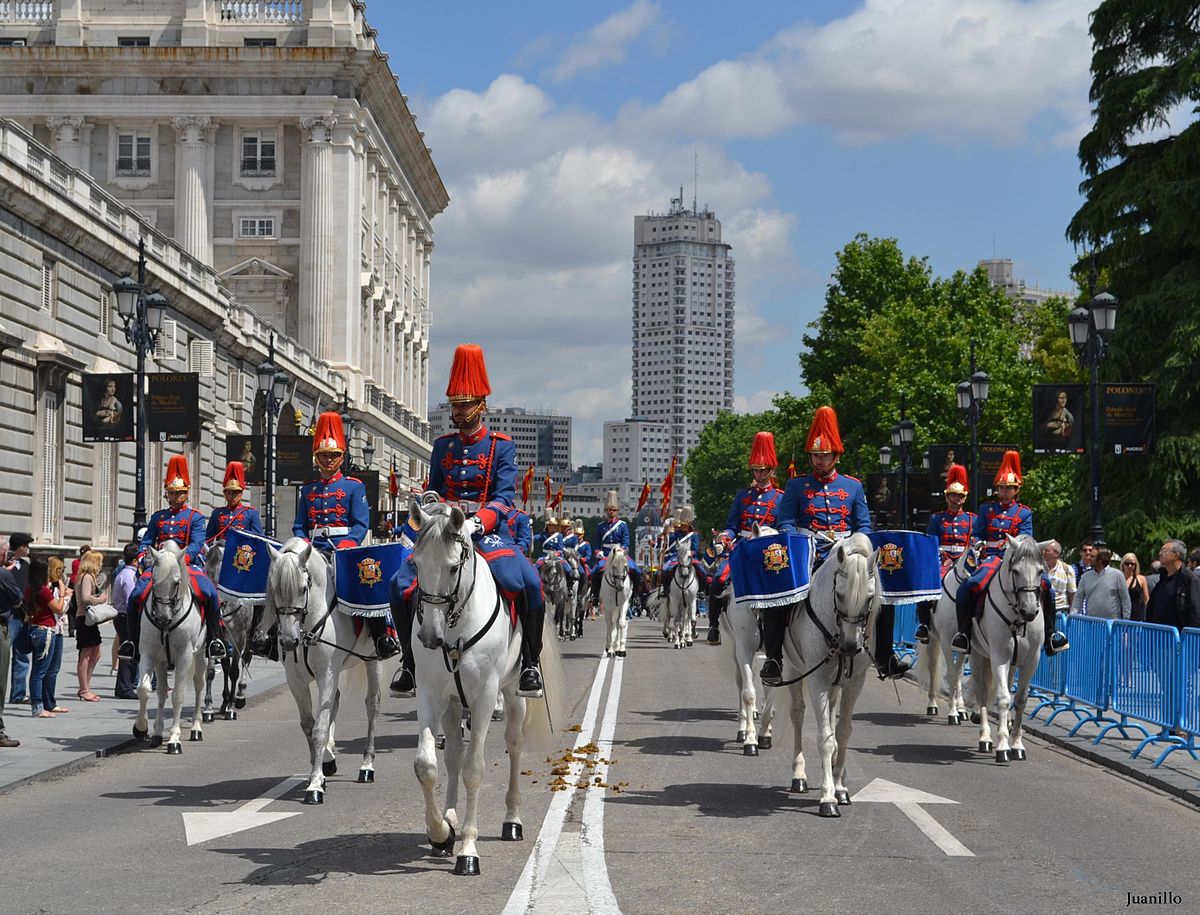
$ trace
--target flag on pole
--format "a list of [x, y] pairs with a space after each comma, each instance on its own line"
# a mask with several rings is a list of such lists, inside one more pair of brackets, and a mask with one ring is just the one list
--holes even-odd
[[545, 499], [545, 503], [548, 510], [551, 507], [552, 491], [552, 481], [550, 473], [548, 471], [544, 479]]
[[524, 476], [522, 482], [522, 500], [526, 509], [528, 505], [534, 473], [534, 467], [531, 463]]
[[790, 462], [787, 469], [788, 479], [796, 478], [797, 474], [797, 471], [795, 463], [795, 450], [793, 445]]
[[677, 456], [673, 456], [668, 472], [661, 485], [660, 490], [662, 497], [660, 511], [661, 516], [665, 518], [669, 512], [672, 498], [677, 461]]
[[549, 507], [555, 509], [562, 505], [564, 497], [564, 490], [565, 484], [560, 484], [558, 491]]
[[394, 463], [394, 461], [388, 476], [388, 492], [391, 498], [395, 499], [399, 493], [399, 488], [398, 479]]
[[644, 484], [635, 510], [635, 514], [640, 513], [647, 502], [651, 492], [651, 488], [648, 480], [644, 480]]

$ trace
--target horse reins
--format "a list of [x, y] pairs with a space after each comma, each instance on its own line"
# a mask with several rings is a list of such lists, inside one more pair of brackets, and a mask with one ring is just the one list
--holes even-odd
[[[777, 687], [791, 685], [803, 680], [826, 664], [834, 657], [838, 657], [838, 669], [834, 677], [834, 682], [841, 680], [844, 674], [848, 680], [852, 675], [854, 659], [861, 649], [848, 656], [840, 647], [836, 638], [823, 623], [813, 609], [810, 598], [806, 595], [801, 602], [807, 614], [823, 637], [829, 650], [822, 660], [798, 676], [778, 683]], [[870, 616], [870, 610], [858, 617], [851, 617], [838, 606], [836, 586], [834, 590], [834, 617], [842, 622], [864, 628]], [[789, 625], [788, 634], [797, 655], [804, 656]], [[835, 572], [835, 576], [846, 574], [839, 568]]]

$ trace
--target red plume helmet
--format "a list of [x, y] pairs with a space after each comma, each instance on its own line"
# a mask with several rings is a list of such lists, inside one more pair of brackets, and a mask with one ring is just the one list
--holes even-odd
[[806, 446], [806, 453], [831, 453], [841, 455], [844, 451], [836, 414], [831, 406], [822, 406], [817, 409], [807, 437]]
[[317, 454], [334, 452], [344, 454], [346, 450], [346, 441], [341, 417], [339, 413], [332, 411], [328, 411], [319, 415], [316, 421], [313, 440], [313, 453]]
[[947, 469], [945, 493], [958, 494], [968, 494], [968, 476], [965, 466], [958, 464], [953, 464]]
[[760, 467], [766, 467], [774, 469], [778, 464], [773, 434], [766, 431], [761, 431], [755, 434], [748, 463], [751, 468]]
[[164, 489], [171, 492], [188, 491], [190, 487], [190, 473], [187, 459], [182, 455], [172, 455], [169, 460], [164, 481]]
[[482, 348], [474, 344], [462, 344], [456, 348], [450, 372], [446, 395], [450, 402], [468, 402], [485, 398], [491, 394], [491, 389]]
[[245, 468], [243, 463], [238, 461], [230, 461], [225, 471], [223, 482], [223, 490], [236, 490], [243, 491], [246, 487], [246, 481]]
[[994, 480], [995, 485], [1010, 485], [1021, 486], [1023, 482], [1019, 452], [1010, 450], [1005, 452], [1002, 458], [1001, 463]]

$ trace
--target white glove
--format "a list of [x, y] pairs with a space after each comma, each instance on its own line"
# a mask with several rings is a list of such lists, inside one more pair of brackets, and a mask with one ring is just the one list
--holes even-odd
[[483, 526], [478, 517], [473, 516], [466, 521], [465, 530], [469, 536], [474, 537], [482, 533], [483, 531]]

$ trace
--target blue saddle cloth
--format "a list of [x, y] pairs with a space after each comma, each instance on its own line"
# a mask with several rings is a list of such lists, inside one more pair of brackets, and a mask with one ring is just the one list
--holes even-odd
[[926, 534], [908, 531], [879, 531], [868, 535], [878, 553], [877, 561], [882, 591], [881, 601], [888, 604], [909, 603], [937, 599], [941, 590], [941, 566], [937, 538]]
[[730, 569], [737, 605], [755, 610], [788, 605], [802, 600], [809, 591], [813, 554], [812, 537], [796, 534], [775, 534], [738, 542], [730, 557]]
[[265, 600], [271, 558], [267, 546], [271, 545], [278, 550], [282, 544], [266, 537], [238, 529], [230, 529], [226, 535], [221, 566], [218, 573], [218, 592], [224, 599], [258, 602]]
[[389, 583], [400, 570], [413, 549], [404, 543], [392, 542], [336, 550], [333, 554], [335, 591], [339, 610], [353, 616], [384, 616], [390, 609]]

